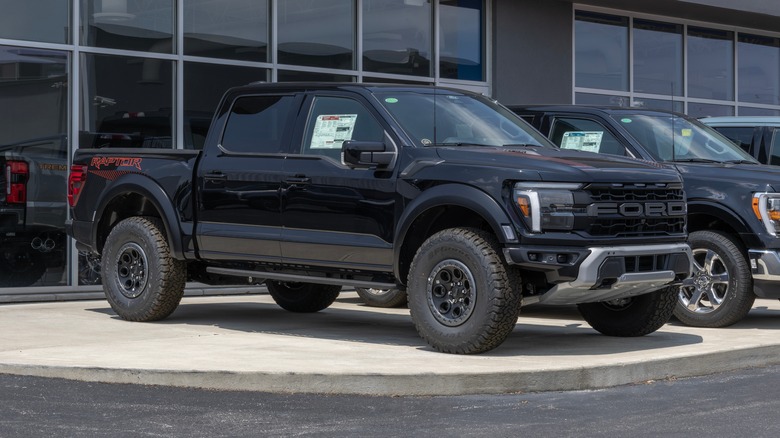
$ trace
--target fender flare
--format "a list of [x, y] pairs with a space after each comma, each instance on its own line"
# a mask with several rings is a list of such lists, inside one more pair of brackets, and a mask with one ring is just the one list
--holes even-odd
[[[751, 225], [746, 222], [746, 218], [740, 215], [730, 207], [707, 200], [688, 200], [688, 215], [705, 214], [717, 218], [727, 224], [744, 243], [751, 245], [758, 243], [758, 238], [755, 233], [755, 231]], [[748, 241], [745, 241], [746, 237]]]
[[467, 208], [474, 211], [487, 221], [500, 243], [508, 242], [502, 230], [502, 226], [513, 224], [506, 212], [496, 200], [487, 193], [472, 186], [450, 183], [431, 188], [426, 190], [408, 204], [398, 221], [396, 228], [394, 243], [394, 271], [396, 276], [400, 276], [400, 266], [401, 248], [412, 225], [420, 215], [432, 208], [443, 206], [455, 206]]
[[107, 186], [99, 198], [95, 212], [95, 219], [93, 223], [92, 240], [97, 246], [98, 231], [102, 222], [106, 208], [117, 196], [130, 193], [141, 195], [150, 201], [160, 214], [171, 250], [175, 258], [185, 260], [181, 225], [172, 203], [164, 189], [154, 180], [144, 175], [136, 173], [131, 173], [122, 176]]

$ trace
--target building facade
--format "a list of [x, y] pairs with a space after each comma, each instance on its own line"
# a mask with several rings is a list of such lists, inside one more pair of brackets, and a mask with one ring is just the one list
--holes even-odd
[[23, 301], [70, 297], [100, 291], [96, 260], [79, 253], [63, 233], [67, 209], [65, 184], [70, 157], [77, 148], [107, 145], [197, 149], [202, 146], [212, 113], [226, 88], [256, 81], [326, 81], [419, 83], [460, 87], [488, 94], [507, 104], [578, 103], [669, 108], [695, 115], [780, 115], [780, 3], [768, 0], [745, 0], [739, 3], [722, 0], [587, 0], [578, 3], [562, 0], [42, 0], [31, 2], [0, 0], [0, 159], [5, 196], [0, 196], [0, 301]]

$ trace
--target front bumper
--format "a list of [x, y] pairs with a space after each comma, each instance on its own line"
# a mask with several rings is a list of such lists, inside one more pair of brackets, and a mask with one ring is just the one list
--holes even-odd
[[[524, 304], [530, 304], [535, 302], [558, 305], [606, 301], [639, 295], [655, 291], [690, 276], [692, 272], [693, 261], [691, 249], [687, 243], [647, 245], [590, 248], [582, 253], [584, 258], [577, 266], [576, 278], [556, 284], [544, 293], [536, 296], [524, 297]], [[518, 260], [518, 248], [508, 248], [504, 250], [508, 263], [528, 265], [523, 259]]]
[[748, 250], [754, 286], [753, 290], [756, 296], [763, 298], [780, 298], [780, 252], [773, 250]]

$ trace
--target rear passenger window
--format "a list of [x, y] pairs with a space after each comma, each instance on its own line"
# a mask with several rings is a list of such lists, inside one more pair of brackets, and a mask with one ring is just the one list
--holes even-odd
[[751, 146], [754, 134], [754, 127], [714, 127], [714, 129], [738, 145], [747, 152], [752, 153]]
[[251, 96], [237, 99], [231, 109], [221, 143], [222, 147], [232, 152], [251, 153], [281, 153], [283, 146], [282, 139], [290, 119], [290, 112], [293, 106], [294, 96]]
[[598, 153], [624, 156], [627, 155], [625, 149], [620, 143], [604, 126], [597, 122], [585, 119], [565, 118], [557, 118], [554, 123], [550, 135], [550, 139], [557, 145], [563, 149], [572, 149]]
[[302, 154], [318, 155], [332, 158], [341, 163], [341, 148], [344, 140], [373, 141], [384, 141], [384, 130], [368, 109], [359, 102], [349, 98], [333, 97], [317, 97], [314, 101], [307, 123], [306, 133], [301, 150]]
[[770, 154], [771, 154], [769, 164], [774, 165], [780, 165], [780, 130], [776, 129], [773, 129], [773, 135], [772, 144]]

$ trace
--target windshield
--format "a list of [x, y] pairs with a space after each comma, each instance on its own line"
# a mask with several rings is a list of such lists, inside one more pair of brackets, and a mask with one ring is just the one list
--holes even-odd
[[660, 161], [685, 162], [743, 162], [758, 163], [750, 155], [711, 128], [705, 126], [694, 120], [671, 114], [665, 115], [634, 115], [621, 114], [611, 116], [623, 127], [656, 159]]
[[424, 89], [426, 90], [382, 91], [374, 93], [378, 100], [391, 114], [418, 146], [458, 146], [463, 145], [474, 146], [538, 146], [553, 147], [546, 139], [523, 120], [507, 109], [482, 96], [462, 94], [455, 91]]

